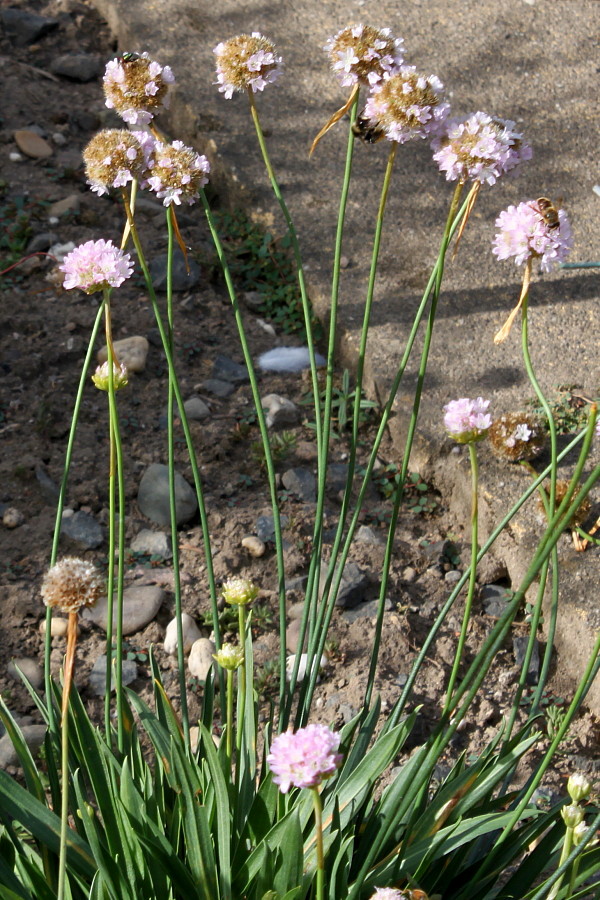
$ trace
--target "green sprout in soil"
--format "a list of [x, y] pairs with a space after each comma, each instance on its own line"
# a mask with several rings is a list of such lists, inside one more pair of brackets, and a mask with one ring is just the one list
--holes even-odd
[[[304, 338], [306, 334], [304, 315], [291, 248], [291, 238], [289, 233], [278, 239], [253, 221], [241, 210], [230, 212], [215, 212], [215, 218], [232, 276], [238, 290], [246, 292], [257, 292], [260, 301], [256, 309], [287, 334], [296, 334]], [[314, 316], [311, 325], [314, 339], [318, 340], [322, 334], [322, 327]]]
[[[343, 433], [350, 430], [352, 426], [356, 396], [351, 383], [349, 370], [344, 369], [339, 384], [332, 387], [331, 413], [331, 436], [335, 439], [340, 439]], [[371, 415], [378, 407], [377, 403], [366, 398], [361, 390], [359, 418], [359, 428], [368, 424]], [[313, 405], [312, 397], [308, 397], [300, 401], [305, 405]], [[317, 425], [313, 421], [306, 423], [309, 428], [315, 429]], [[321, 393], [321, 400], [325, 402], [325, 389]]]
[[[574, 384], [568, 385], [557, 385], [555, 398], [549, 400], [549, 404], [558, 434], [567, 434], [576, 432], [584, 428], [588, 420], [589, 400], [578, 392], [582, 386]], [[534, 413], [539, 416], [541, 420], [545, 421], [544, 410], [535, 398], [529, 401]]]
[[[294, 449], [296, 445], [296, 437], [293, 432], [287, 431], [273, 433], [269, 440], [272, 459], [275, 464], [287, 457]], [[262, 441], [256, 441], [251, 443], [251, 454], [256, 461], [262, 468], [266, 467], [265, 451]]]

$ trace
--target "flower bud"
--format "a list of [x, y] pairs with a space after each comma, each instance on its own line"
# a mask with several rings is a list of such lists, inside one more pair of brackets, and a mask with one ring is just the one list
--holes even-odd
[[[108, 360], [97, 367], [94, 374], [91, 377], [98, 390], [109, 391], [109, 375]], [[128, 384], [128, 371], [125, 365], [122, 364], [118, 365], [113, 362], [113, 387], [116, 392]]]
[[221, 667], [227, 670], [235, 670], [243, 663], [244, 655], [242, 650], [238, 647], [232, 644], [224, 644], [213, 657]]
[[546, 432], [540, 419], [530, 413], [510, 413], [501, 416], [493, 422], [489, 432], [490, 444], [495, 455], [511, 462], [534, 459], [543, 451], [546, 441]]
[[581, 773], [574, 773], [569, 778], [567, 784], [567, 792], [575, 804], [588, 797], [591, 791], [592, 787], [591, 783], [587, 777]]
[[222, 592], [224, 598], [226, 602], [232, 605], [246, 605], [254, 600], [259, 592], [259, 587], [255, 585], [248, 579], [239, 577], [235, 577], [224, 582]]
[[567, 828], [575, 829], [583, 820], [584, 816], [583, 809], [576, 803], [575, 803], [562, 807], [561, 814]]

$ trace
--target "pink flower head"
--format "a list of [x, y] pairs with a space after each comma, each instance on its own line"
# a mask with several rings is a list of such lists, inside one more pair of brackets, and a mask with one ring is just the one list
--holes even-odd
[[595, 427], [595, 434], [596, 438], [600, 438], [600, 419], [599, 419], [596, 424]]
[[449, 435], [457, 442], [463, 444], [475, 442], [484, 438], [492, 424], [491, 416], [485, 412], [491, 402], [480, 397], [475, 400], [464, 398], [450, 402], [444, 406], [444, 426]]
[[363, 115], [370, 120], [373, 126], [383, 129], [388, 139], [400, 143], [416, 138], [429, 138], [435, 136], [443, 125], [450, 111], [449, 104], [442, 100], [443, 85], [435, 75], [423, 76], [413, 66], [402, 66], [393, 74], [385, 73], [382, 80], [374, 86], [367, 100]]
[[127, 53], [107, 63], [103, 83], [107, 108], [113, 108], [129, 125], [147, 125], [158, 112], [169, 106], [171, 86], [176, 82], [170, 66], [161, 66], [158, 62], [151, 60], [148, 53], [144, 51], [141, 55], [136, 53]]
[[273, 774], [273, 782], [278, 784], [282, 793], [287, 793], [291, 786], [306, 788], [316, 787], [325, 779], [333, 775], [342, 761], [342, 756], [336, 752], [340, 743], [340, 735], [323, 725], [313, 724], [294, 732], [290, 731], [284, 732], [274, 739], [267, 760]]
[[371, 900], [408, 900], [407, 894], [405, 892], [392, 888], [386, 887], [384, 888], [375, 888], [375, 893], [372, 895]]
[[483, 112], [476, 112], [463, 120], [455, 119], [450, 120], [445, 124], [444, 133], [434, 138], [432, 145], [434, 152], [434, 159], [450, 181], [460, 180], [464, 182], [468, 180], [494, 184], [500, 176], [513, 170], [523, 161], [531, 159], [532, 153], [531, 147], [525, 143], [521, 134], [516, 131], [515, 123], [509, 120], [494, 118]]
[[267, 84], [274, 83], [283, 71], [282, 57], [277, 56], [273, 43], [258, 32], [254, 32], [250, 35], [242, 34], [219, 44], [213, 49], [217, 59], [217, 82], [219, 91], [223, 93], [226, 99], [231, 99], [234, 92], [243, 91], [249, 88], [254, 92], [263, 91]]
[[498, 230], [494, 240], [493, 252], [501, 261], [514, 256], [516, 265], [521, 265], [531, 259], [540, 259], [540, 270], [547, 272], [566, 259], [572, 248], [572, 233], [568, 217], [564, 210], [555, 208], [545, 197], [520, 203], [501, 212], [495, 223]]
[[130, 255], [125, 253], [113, 245], [111, 241], [100, 240], [96, 241], [91, 240], [77, 247], [66, 256], [63, 263], [59, 268], [66, 275], [63, 285], [66, 289], [79, 288], [89, 294], [112, 287], [119, 287], [132, 273], [134, 268]]
[[371, 86], [380, 82], [385, 73], [393, 73], [401, 67], [403, 60], [403, 39], [394, 38], [389, 28], [379, 29], [360, 24], [356, 24], [343, 29], [328, 39], [323, 49], [329, 53], [332, 63], [332, 68], [339, 78], [342, 86], [353, 86], [359, 82]]
[[198, 197], [200, 189], [207, 184], [210, 168], [209, 159], [177, 140], [170, 144], [155, 142], [149, 162], [149, 176], [145, 183], [148, 188], [156, 193], [159, 199], [163, 199], [163, 205], [168, 206], [172, 203], [179, 205], [183, 202], [193, 204]]

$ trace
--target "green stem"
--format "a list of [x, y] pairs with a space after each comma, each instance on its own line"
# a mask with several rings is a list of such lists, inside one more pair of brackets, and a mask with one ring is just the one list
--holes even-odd
[[245, 364], [248, 372], [253, 401], [265, 456], [265, 464], [273, 517], [278, 580], [278, 589], [280, 628], [280, 709], [284, 705], [287, 686], [285, 675], [286, 669], [286, 612], [285, 589], [285, 570], [279, 506], [274, 466], [267, 426], [251, 354], [246, 337], [242, 318], [235, 290], [223, 248], [205, 193], [201, 191], [201, 197], [208, 225], [222, 270], [235, 319]]
[[227, 706], [226, 715], [226, 750], [228, 759], [231, 765], [233, 750], [233, 730], [234, 726], [233, 709], [234, 692], [233, 687], [233, 679], [234, 671], [231, 669], [227, 669], [227, 698], [226, 702]]
[[325, 877], [324, 862], [323, 834], [322, 827], [322, 804], [318, 787], [311, 788], [313, 798], [315, 821], [316, 846], [317, 860], [317, 869], [316, 900], [324, 900], [324, 881]]
[[[128, 202], [127, 195], [123, 193], [123, 200], [131, 235], [143, 274], [169, 369], [169, 378], [172, 382], [186, 441], [199, 509], [205, 554], [205, 558], [216, 649], [220, 649], [221, 643], [218, 607], [207, 512], [201, 480], [193, 441], [185, 411], [173, 358], [159, 308], [157, 299], [144, 253]], [[220, 690], [223, 695], [225, 691], [225, 677], [219, 667]]]
[[471, 563], [469, 573], [469, 582], [461, 630], [457, 646], [452, 670], [450, 675], [443, 712], [447, 712], [450, 704], [463, 654], [471, 613], [472, 605], [476, 584], [477, 561], [478, 551], [478, 463], [476, 443], [471, 441], [468, 446], [470, 459], [472, 478], [471, 536]]
[[243, 660], [238, 670], [239, 674], [238, 711], [238, 726], [236, 740], [236, 746], [239, 754], [241, 746], [244, 724], [246, 697], [247, 664], [246, 653], [246, 606], [243, 602], [238, 605], [238, 616], [239, 638], [243, 652]]
[[[318, 451], [318, 481], [313, 536], [313, 546], [309, 567], [303, 613], [301, 621], [298, 646], [303, 647], [307, 630], [309, 630], [309, 644], [315, 633], [317, 618], [317, 600], [319, 591], [323, 519], [327, 473], [334, 364], [336, 345], [337, 316], [344, 227], [350, 185], [355, 138], [350, 128], [348, 135], [345, 164], [337, 221], [330, 304], [325, 396], [323, 416], [323, 436]], [[302, 654], [297, 652], [290, 680], [289, 700], [279, 722], [280, 731], [287, 727]], [[342, 519], [347, 501], [345, 494], [337, 532], [341, 537]], [[358, 95], [351, 109], [351, 124], [356, 120]], [[316, 420], [320, 428], [320, 406], [315, 405]], [[302, 695], [297, 709], [303, 710]]]
[[[573, 847], [573, 835], [574, 829], [570, 827], [566, 827], [561, 854], [559, 861], [559, 867], [565, 863], [571, 852]], [[564, 878], [562, 874], [552, 888], [548, 896], [548, 900], [554, 900], [558, 894]]]
[[[451, 201], [437, 260], [432, 272], [407, 345], [400, 369], [393, 384], [382, 420], [386, 425], [401, 378], [407, 363], [426, 302], [431, 293], [431, 302], [424, 339], [411, 415], [402, 458], [387, 537], [380, 587], [378, 611], [364, 702], [370, 704], [374, 685], [383, 625], [385, 599], [387, 592], [397, 523], [402, 502], [413, 442], [418, 420], [421, 398], [443, 277], [446, 255], [451, 238], [470, 206], [470, 193], [459, 212], [458, 207], [463, 186], [459, 181], [456, 187]], [[376, 439], [363, 484], [366, 488], [366, 478], [371, 476], [379, 445]], [[349, 537], [354, 533], [351, 526]], [[344, 551], [349, 547], [348, 539]]]
[[78, 619], [78, 612], [70, 611], [68, 617], [67, 643], [63, 673], [63, 688], [61, 710], [61, 815], [57, 900], [64, 900], [67, 864], [66, 860], [69, 805], [69, 786], [70, 782], [69, 773], [69, 698], [75, 663], [75, 655], [77, 639]]
[[[94, 347], [104, 314], [104, 308], [102, 303], [98, 309], [91, 333], [86, 354], [81, 372], [72, 415], [58, 499], [50, 560], [50, 568], [56, 563], [60, 538], [62, 519], [78, 421], [89, 369], [94, 352]], [[56, 733], [57, 725], [54, 707], [51, 701], [53, 695], [50, 662], [52, 643], [51, 623], [52, 619], [52, 608], [48, 607], [46, 613], [46, 631], [44, 645], [44, 675], [49, 727], [52, 732]]]
[[[175, 490], [175, 464], [174, 425], [173, 419], [175, 394], [173, 380], [169, 368], [167, 424], [170, 523], [172, 544], [176, 624], [177, 634], [177, 652], [179, 687], [181, 699], [181, 717], [186, 747], [190, 749], [190, 732], [185, 669], [181, 589], [179, 563], [179, 552]], [[168, 239], [167, 250], [167, 339], [171, 357], [174, 358], [173, 301], [172, 277], [174, 242], [174, 233], [171, 209], [167, 207], [166, 214]]]

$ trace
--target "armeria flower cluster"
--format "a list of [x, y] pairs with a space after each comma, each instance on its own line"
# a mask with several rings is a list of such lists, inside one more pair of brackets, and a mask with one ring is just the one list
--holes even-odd
[[96, 241], [90, 240], [77, 247], [66, 256], [63, 263], [59, 268], [65, 275], [63, 286], [67, 289], [79, 288], [89, 294], [113, 287], [118, 287], [133, 273], [133, 264], [130, 256], [113, 245], [111, 241], [100, 240]]
[[494, 118], [483, 112], [476, 112], [463, 120], [453, 119], [446, 123], [444, 134], [434, 138], [432, 145], [434, 152], [434, 159], [450, 181], [477, 181], [483, 183], [494, 184], [499, 177], [514, 170], [520, 163], [532, 158], [532, 151], [512, 121]]
[[113, 108], [129, 125], [147, 125], [157, 113], [169, 105], [169, 94], [175, 79], [169, 66], [163, 66], [150, 58], [148, 52], [140, 54], [128, 53], [109, 62], [106, 67], [103, 83], [107, 108]]
[[269, 84], [274, 83], [283, 71], [282, 59], [277, 55], [273, 43], [256, 31], [249, 35], [243, 34], [218, 44], [214, 49], [217, 61], [217, 84], [227, 100], [231, 99], [234, 93], [250, 89], [254, 92], [262, 91]]
[[313, 724], [294, 732], [290, 731], [284, 732], [275, 738], [271, 745], [270, 752], [266, 760], [273, 774], [273, 782], [279, 786], [282, 793], [287, 793], [292, 786], [303, 788], [314, 788], [321, 784], [323, 780], [333, 775], [342, 761], [342, 756], [337, 753], [340, 743], [340, 735], [323, 725]]
[[450, 111], [449, 104], [442, 99], [443, 85], [435, 75], [425, 76], [417, 72], [414, 66], [402, 66], [395, 74], [385, 75], [382, 81], [373, 87], [365, 105], [364, 116], [370, 120], [374, 126], [383, 129], [388, 139], [400, 143], [416, 138], [431, 138], [438, 133]]
[[154, 143], [153, 137], [142, 132], [133, 132], [123, 129], [106, 129], [99, 132], [91, 140], [83, 152], [87, 178], [92, 190], [100, 196], [107, 193], [110, 189], [123, 187], [133, 180], [143, 181], [147, 172]]
[[491, 415], [486, 412], [491, 402], [480, 397], [476, 399], [463, 398], [450, 402], [444, 406], [444, 426], [449, 436], [461, 444], [472, 443], [483, 439], [492, 425]]
[[566, 259], [572, 248], [572, 232], [568, 218], [564, 210], [555, 208], [546, 197], [536, 200], [525, 201], [516, 206], [511, 205], [499, 215], [495, 223], [498, 230], [494, 239], [493, 252], [500, 261], [514, 257], [516, 265], [522, 265], [530, 260], [539, 259], [541, 271], [547, 272]]
[[399, 69], [403, 62], [403, 39], [393, 37], [390, 28], [379, 29], [360, 24], [356, 24], [343, 29], [329, 39], [323, 49], [330, 54], [333, 69], [343, 86], [351, 86], [361, 83], [372, 86], [380, 82], [385, 74], [391, 74]]
[[152, 156], [150, 173], [147, 179], [147, 185], [167, 207], [172, 203], [180, 205], [183, 201], [191, 205], [198, 198], [200, 189], [207, 184], [210, 166], [206, 157], [176, 140], [170, 144], [156, 142]]

